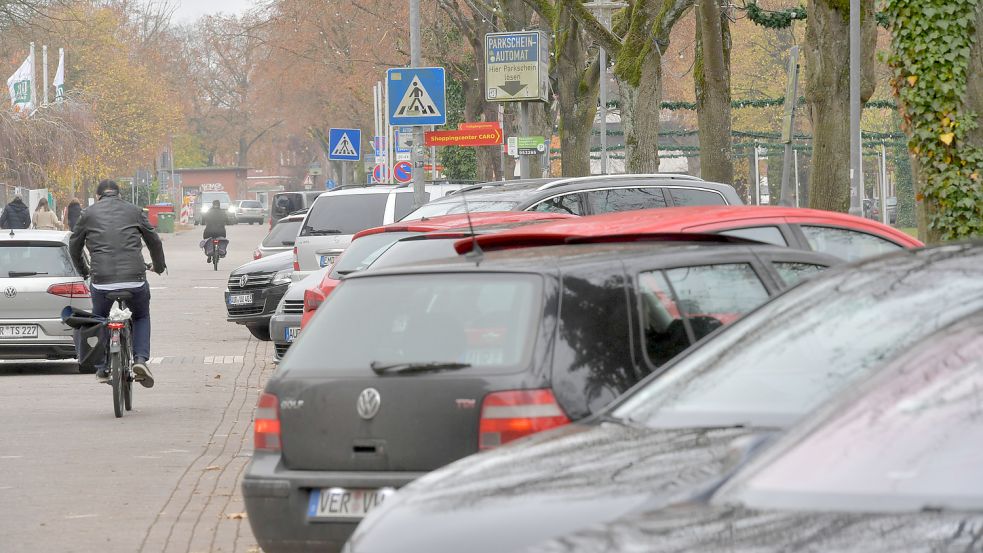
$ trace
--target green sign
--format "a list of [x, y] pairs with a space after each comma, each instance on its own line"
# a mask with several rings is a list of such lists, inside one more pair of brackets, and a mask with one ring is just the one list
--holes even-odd
[[31, 80], [24, 80], [13, 83], [14, 97], [14, 104], [31, 103]]
[[537, 155], [545, 152], [546, 139], [541, 136], [534, 136], [530, 137], [517, 137], [517, 151], [518, 155]]

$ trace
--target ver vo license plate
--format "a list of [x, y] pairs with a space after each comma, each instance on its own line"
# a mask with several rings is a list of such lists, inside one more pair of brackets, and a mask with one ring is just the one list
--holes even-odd
[[0, 325], [0, 339], [13, 339], [38, 338], [38, 325], [29, 324], [27, 325]]
[[250, 292], [249, 294], [233, 294], [229, 296], [228, 303], [233, 306], [238, 305], [247, 305], [253, 303], [253, 296]]
[[298, 327], [290, 327], [285, 329], [285, 340], [288, 342], [293, 342], [297, 338], [299, 334], [301, 329]]
[[350, 489], [332, 488], [312, 489], [309, 500], [308, 519], [360, 519], [377, 506], [381, 505], [388, 496], [396, 491], [392, 488], [370, 489]]

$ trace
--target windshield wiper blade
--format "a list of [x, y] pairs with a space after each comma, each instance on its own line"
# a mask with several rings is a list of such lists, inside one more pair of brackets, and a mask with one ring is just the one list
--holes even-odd
[[342, 234], [342, 231], [338, 229], [315, 229], [311, 227], [305, 227], [306, 235], [313, 236], [317, 236], [338, 234]]
[[469, 363], [455, 362], [435, 362], [413, 363], [397, 363], [385, 365], [375, 361], [370, 363], [370, 367], [377, 375], [392, 374], [403, 374], [423, 372], [433, 372], [447, 370], [455, 370], [467, 368], [473, 366]]
[[8, 271], [8, 277], [12, 278], [27, 277], [41, 275], [47, 275], [47, 272], [23, 271]]

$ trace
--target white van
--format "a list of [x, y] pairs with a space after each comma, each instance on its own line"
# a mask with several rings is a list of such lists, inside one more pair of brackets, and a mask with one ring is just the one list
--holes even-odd
[[[295, 243], [294, 254], [294, 280], [299, 280], [311, 273], [329, 265], [341, 254], [351, 241], [354, 234], [360, 231], [398, 221], [413, 210], [413, 189], [406, 186], [374, 185], [357, 188], [348, 188], [322, 193], [312, 205], [305, 218]], [[460, 184], [433, 184], [425, 186], [427, 201], [438, 198], [468, 185]]]

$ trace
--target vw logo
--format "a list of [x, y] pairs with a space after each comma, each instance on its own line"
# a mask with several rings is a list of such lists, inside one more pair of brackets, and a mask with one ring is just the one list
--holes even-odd
[[13, 299], [17, 294], [17, 292], [15, 288], [11, 286], [9, 286], [3, 290], [3, 294], [6, 298], [11, 299]]
[[242, 288], [246, 287], [246, 286], [248, 282], [248, 275], [242, 275], [239, 279], [239, 286]]
[[371, 388], [366, 388], [359, 395], [356, 405], [356, 410], [360, 417], [366, 420], [372, 419], [378, 412], [381, 406], [381, 396], [377, 389]]

